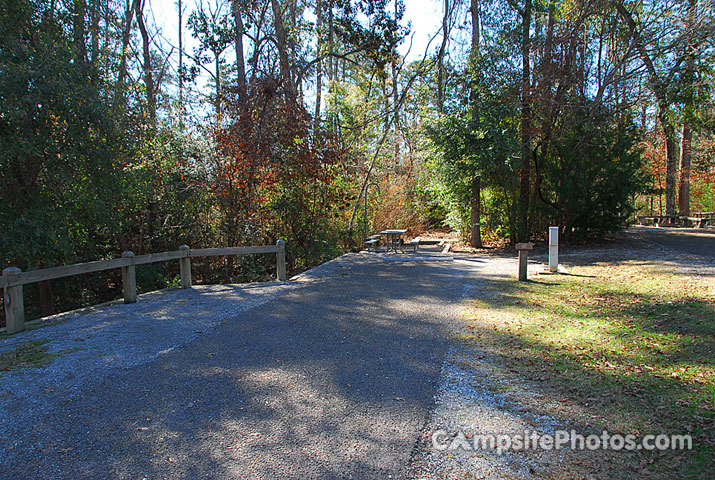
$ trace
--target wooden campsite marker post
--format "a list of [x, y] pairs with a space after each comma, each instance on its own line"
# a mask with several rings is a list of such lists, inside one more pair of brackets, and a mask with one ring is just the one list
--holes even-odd
[[519, 281], [526, 281], [527, 279], [528, 252], [533, 249], [533, 243], [516, 243], [516, 249], [519, 254], [519, 270], [518, 277]]

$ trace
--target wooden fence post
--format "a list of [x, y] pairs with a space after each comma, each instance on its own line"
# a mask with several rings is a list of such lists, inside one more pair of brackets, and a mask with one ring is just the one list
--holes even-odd
[[181, 245], [178, 250], [186, 253], [186, 257], [180, 258], [180, 264], [181, 286], [182, 289], [187, 289], [192, 287], [191, 270], [191, 260], [189, 256], [189, 252], [190, 248], [188, 245]]
[[[23, 285], [17, 285], [4, 288], [4, 306], [7, 334], [13, 334], [25, 330], [24, 304], [23, 297]], [[19, 275], [22, 270], [16, 267], [8, 267], [3, 270], [2, 275], [7, 276]]]
[[281, 239], [278, 240], [276, 245], [280, 248], [276, 255], [277, 259], [277, 279], [280, 281], [286, 281], [286, 270], [285, 247], [285, 241]]
[[[125, 304], [136, 303], [137, 300], [136, 285], [135, 266], [133, 264], [128, 266], [122, 267], [123, 291]], [[122, 252], [122, 258], [132, 258], [136, 255], [130, 251]]]

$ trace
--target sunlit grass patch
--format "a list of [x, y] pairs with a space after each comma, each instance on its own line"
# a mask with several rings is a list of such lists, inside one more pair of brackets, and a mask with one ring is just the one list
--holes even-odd
[[465, 341], [475, 341], [499, 356], [508, 367], [544, 391], [579, 407], [571, 410], [569, 420], [613, 432], [645, 434], [649, 433], [692, 434], [694, 439], [694, 452], [670, 452], [655, 463], [665, 472], [679, 471], [681, 476], [694, 472], [703, 472], [710, 467], [715, 450], [715, 289], [714, 278], [679, 275], [645, 263], [598, 264], [571, 268], [570, 275], [540, 276], [529, 282], [498, 280], [487, 282], [484, 295], [480, 295], [469, 308]]

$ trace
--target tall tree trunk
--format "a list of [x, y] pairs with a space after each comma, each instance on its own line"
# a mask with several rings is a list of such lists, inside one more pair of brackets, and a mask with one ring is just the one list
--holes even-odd
[[[251, 76], [249, 81], [252, 82], [257, 76], [259, 71], [258, 66], [262, 58], [262, 52], [264, 41], [249, 42], [253, 47], [252, 55], [249, 56], [248, 64], [251, 66]], [[266, 19], [267, 11], [270, 6], [270, 2], [264, 2], [261, 7], [258, 17], [253, 23], [253, 38], [260, 39], [264, 36], [263, 30]]]
[[472, 118], [475, 123], [480, 123], [480, 113], [477, 106], [478, 102], [478, 90], [481, 83], [481, 71], [476, 64], [478, 58], [480, 45], [480, 15], [479, 0], [470, 0], [470, 11], [472, 27], [471, 37], [470, 56], [471, 83], [470, 88], [470, 101], [472, 105]]
[[543, 64], [541, 70], [542, 94], [548, 98], [547, 102], [551, 103], [550, 100], [554, 74], [552, 66], [554, 32], [555, 20], [555, 0], [549, 0], [546, 33], [544, 47]]
[[[473, 178], [472, 189], [471, 222], [471, 246], [475, 248], [482, 248], [480, 217], [481, 217], [481, 179], [478, 174]], [[472, 60], [472, 67], [476, 68], [476, 59], [479, 52], [480, 34], [480, 29], [479, 6], [478, 0], [471, 0], [471, 10], [472, 30], [470, 56]], [[476, 127], [480, 122], [480, 114], [478, 110], [478, 86], [473, 79], [470, 92], [470, 100], [472, 103], [472, 120]]]
[[382, 85], [382, 92], [384, 103], [384, 110], [386, 113], [384, 121], [384, 128], [386, 133], [391, 130], [391, 121], [394, 121], [396, 112], [393, 111], [392, 119], [390, 116], [390, 95], [388, 91], [388, 87], [387, 83], [389, 78], [385, 75]]
[[181, 130], [183, 130], [184, 124], [184, 110], [183, 87], [183, 21], [182, 23], [183, 9], [182, 0], [178, 0], [178, 34], [179, 56], [179, 71], [178, 75], [179, 91], [179, 126]]
[[73, 42], [75, 50], [75, 57], [80, 64], [83, 64], [87, 62], [87, 52], [85, 36], [86, 32], [85, 22], [86, 8], [86, 0], [74, 0], [72, 3], [72, 16], [73, 38]]
[[479, 0], [470, 0], [470, 11], [472, 24], [471, 47], [471, 54], [474, 55], [478, 49], [480, 41], [480, 15]]
[[532, 0], [525, 0], [523, 12], [522, 39], [522, 57], [521, 120], [520, 130], [521, 142], [521, 157], [522, 165], [520, 171], [518, 229], [517, 236], [517, 241], [527, 241], [529, 236], [528, 225], [531, 172], [531, 110], [530, 87], [531, 83], [530, 64], [531, 45], [530, 30], [532, 11]]
[[[550, 0], [548, 6], [548, 12], [541, 60], [538, 69], [538, 73], [534, 73], [534, 86], [533, 99], [546, 114], [540, 125], [539, 134], [540, 152], [548, 151], [552, 130], [562, 102], [553, 92], [554, 71], [553, 64], [553, 52], [555, 17], [555, 0]], [[537, 209], [543, 178], [537, 149], [529, 149], [532, 162], [533, 186], [531, 193], [527, 229], [529, 233], [534, 232], [534, 224], [537, 218]], [[540, 25], [536, 28], [540, 30]]]
[[334, 60], [332, 54], [333, 54], [334, 42], [334, 33], [333, 29], [334, 27], [333, 23], [334, 19], [333, 10], [333, 0], [329, 0], [328, 23], [328, 77], [330, 85], [330, 88], [332, 88], [332, 84], [334, 80], [334, 66], [333, 68]]
[[471, 238], [470, 245], [475, 248], [481, 248], [482, 246], [480, 221], [481, 211], [481, 179], [478, 175], [474, 177], [472, 184], [471, 222]]
[[279, 60], [280, 74], [284, 83], [289, 98], [296, 99], [296, 92], [291, 72], [288, 50], [288, 40], [283, 20], [283, 16], [280, 5], [277, 0], [271, 0], [271, 4], [274, 18], [274, 26], [276, 34], [276, 43], [279, 55]]
[[670, 103], [667, 90], [667, 86], [659, 75], [647, 50], [645, 41], [632, 15], [624, 6], [621, 1], [616, 1], [615, 6], [619, 14], [627, 24], [635, 42], [636, 49], [648, 73], [650, 86], [656, 98], [658, 107], [658, 118], [661, 124], [665, 136], [666, 156], [666, 180], [665, 191], [666, 215], [676, 215], [677, 211], [676, 198], [676, 180], [678, 165], [676, 147], [675, 129], [669, 117]]
[[92, 47], [91, 54], [91, 62], [96, 65], [98, 61], [99, 53], [99, 43], [100, 31], [99, 26], [101, 14], [100, 11], [100, 0], [93, 0], [91, 6], [91, 32], [90, 30]]
[[679, 192], [678, 196], [679, 210], [680, 215], [686, 216], [690, 216], [690, 191], [689, 187], [691, 164], [691, 153], [692, 131], [690, 124], [686, 119], [682, 127], [681, 148], [680, 172], [679, 185]]
[[123, 103], [125, 85], [125, 81], [127, 73], [127, 59], [131, 34], [131, 29], [133, 21], [133, 15], [136, 8], [135, 4], [139, 2], [139, 0], [126, 0], [125, 14], [122, 35], [122, 39], [120, 57], [120, 62], [118, 70], [118, 76], [115, 97], [115, 103]]
[[450, 11], [450, 5], [449, 0], [444, 0], [444, 12], [442, 24], [442, 40], [438, 54], [437, 60], [438, 64], [437, 79], [437, 105], [439, 113], [443, 113], [445, 97], [445, 80], [444, 57], [449, 37]]
[[[400, 137], [399, 124], [400, 120], [399, 111], [399, 92], [397, 63], [398, 53], [395, 46], [393, 53], [392, 68], [393, 89], [392, 93], [394, 113], [394, 133], [393, 148], [394, 164], [399, 165], [400, 147]], [[397, 18], [398, 12], [398, 2], [395, 0], [394, 7], [395, 18]]]
[[[694, 85], [695, 81], [693, 45], [688, 45], [688, 54], [684, 76], [684, 107], [680, 154], [680, 172], [678, 194], [679, 214], [685, 216], [690, 216], [690, 182], [691, 160], [692, 125], [695, 112], [694, 109]], [[691, 0], [689, 5], [688, 20], [688, 29], [692, 29], [696, 22], [697, 8], [697, 0]]]
[[322, 69], [322, 61], [321, 57], [322, 53], [322, 35], [323, 23], [322, 0], [316, 0], [315, 10], [316, 20], [316, 93], [316, 101], [314, 115], [314, 131], [317, 131], [320, 125], [320, 120], [322, 97], [322, 78], [323, 74]]
[[156, 107], [156, 95], [153, 75], [152, 70], [152, 63], [150, 45], [150, 40], [143, 16], [143, 9], [144, 5], [141, 0], [135, 0], [134, 7], [138, 25], [142, 39], [143, 53], [143, 72], [146, 91], [149, 120], [151, 126], [154, 130], [157, 124]]
[[659, 101], [659, 119], [664, 131], [666, 151], [666, 174], [665, 191], [666, 215], [677, 215], [676, 194], [676, 177], [678, 164], [675, 130], [668, 116], [668, 110]]
[[[597, 61], [597, 83], [599, 92], [602, 87], [602, 83], [603, 77], [602, 73], [603, 67], [602, 65], [603, 61], [603, 51], [605, 31], [605, 24], [606, 20], [605, 17], [601, 20], [598, 46]], [[550, 13], [551, 16], [551, 10]]]
[[287, 0], [288, 5], [287, 6], [290, 30], [286, 32], [287, 42], [291, 54], [290, 57], [294, 59], [297, 58], [296, 44], [295, 38], [295, 34], [297, 26], [297, 5], [296, 0]]
[[220, 122], [222, 114], [222, 94], [221, 71], [221, 64], [220, 59], [221, 51], [216, 50], [212, 52], [214, 56], [215, 60], [215, 110], [217, 123]]
[[235, 40], [236, 62], [239, 96], [239, 100], [242, 104], [246, 104], [247, 85], [246, 72], [244, 54], [243, 37], [245, 33], [245, 29], [243, 21], [243, 13], [241, 7], [241, 0], [232, 0], [232, 11], [235, 23]]

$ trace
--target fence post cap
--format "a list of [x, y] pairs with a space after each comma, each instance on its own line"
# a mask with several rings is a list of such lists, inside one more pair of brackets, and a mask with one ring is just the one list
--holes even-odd
[[4, 269], [3, 268], [2, 274], [5, 275], [16, 275], [21, 273], [22, 271], [21, 269], [17, 267], [12, 266]]
[[189, 250], [190, 248], [189, 246], [184, 244], [184, 245], [179, 246], [178, 249], [181, 250]]
[[275, 243], [278, 245], [284, 245], [285, 243], [286, 242], [282, 239], [280, 239]]
[[126, 251], [121, 254], [122, 257], [131, 257], [135, 256], [134, 252], [130, 251]]

